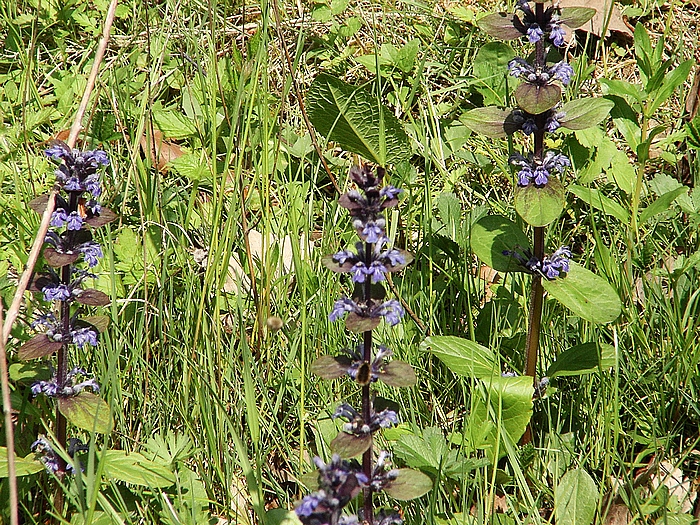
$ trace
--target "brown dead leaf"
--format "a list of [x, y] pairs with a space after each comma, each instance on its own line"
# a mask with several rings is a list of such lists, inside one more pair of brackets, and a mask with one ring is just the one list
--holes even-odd
[[687, 113], [687, 120], [690, 121], [694, 119], [698, 112], [698, 108], [700, 107], [700, 101], [699, 97], [700, 93], [700, 69], [696, 69], [692, 86], [688, 93], [685, 104], [685, 109]]
[[559, 7], [588, 7], [596, 9], [596, 14], [591, 21], [577, 29], [585, 31], [600, 37], [606, 20], [609, 15], [609, 20], [605, 37], [611, 36], [611, 32], [619, 33], [629, 38], [633, 38], [633, 32], [624, 19], [620, 11], [612, 0], [559, 0]]
[[[152, 163], [160, 172], [164, 172], [168, 170], [168, 164], [172, 161], [180, 157], [184, 154], [183, 150], [176, 144], [163, 139], [163, 135], [160, 130], [147, 126], [144, 136], [141, 136], [140, 143], [142, 150], [150, 159]], [[150, 137], [147, 135], [150, 129], [151, 132]]]
[[630, 523], [632, 518], [632, 515], [629, 509], [623, 504], [613, 503], [610, 508], [605, 518], [604, 525], [626, 525]]

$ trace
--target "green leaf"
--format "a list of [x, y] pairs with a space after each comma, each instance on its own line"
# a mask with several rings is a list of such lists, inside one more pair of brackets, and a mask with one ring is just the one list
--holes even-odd
[[605, 95], [611, 95], [621, 97], [637, 103], [641, 105], [647, 95], [644, 91], [638, 84], [634, 84], [626, 81], [607, 79], [599, 79]]
[[50, 379], [52, 375], [47, 362], [41, 362], [37, 363], [14, 363], [9, 366], [9, 376], [12, 381], [17, 382], [32, 383], [37, 381], [48, 380]]
[[517, 186], [515, 190], [515, 208], [518, 213], [528, 224], [538, 227], [545, 226], [558, 218], [566, 205], [565, 190], [561, 182], [552, 175], [545, 186], [539, 187], [532, 183], [525, 187]]
[[525, 270], [512, 256], [503, 254], [504, 251], [517, 249], [521, 251], [530, 250], [530, 242], [528, 238], [516, 224], [504, 217], [497, 215], [483, 217], [472, 226], [471, 233], [471, 246], [472, 250], [482, 262], [499, 272], [516, 272]]
[[556, 523], [571, 525], [590, 525], [594, 519], [598, 498], [598, 490], [594, 481], [584, 469], [575, 469], [566, 473], [560, 480], [555, 490], [555, 509]]
[[525, 111], [534, 115], [542, 113], [552, 108], [561, 101], [561, 87], [557, 84], [536, 85], [525, 82], [519, 85], [515, 91], [515, 97], [519, 107]]
[[425, 339], [421, 344], [421, 348], [430, 352], [441, 360], [454, 374], [475, 378], [489, 378], [500, 373], [500, 368], [497, 357], [491, 350], [472, 341], [454, 336], [433, 336]]
[[604, 369], [614, 365], [615, 357], [615, 350], [611, 345], [593, 342], [578, 345], [568, 349], [558, 355], [556, 361], [550, 365], [545, 375], [551, 378], [559, 377], [578, 376], [587, 374], [598, 371], [599, 367]]
[[594, 323], [601, 324], [609, 323], [617, 319], [621, 312], [621, 302], [617, 293], [605, 279], [571, 261], [569, 271], [565, 277], [552, 280], [543, 279], [542, 283], [545, 290], [552, 296], [578, 316]]
[[410, 157], [411, 151], [408, 138], [401, 124], [389, 109], [379, 103], [375, 94], [364, 88], [350, 85], [337, 78], [321, 73], [313, 82], [307, 95], [307, 107], [310, 120], [316, 129], [330, 141], [334, 141], [344, 149], [358, 154], [382, 166], [388, 163], [397, 163]]
[[[16, 476], [20, 477], [34, 474], [44, 470], [44, 464], [35, 458], [35, 454], [31, 453], [24, 458], [15, 456], [14, 460]], [[8, 451], [6, 447], [0, 447], [0, 479], [5, 478], [9, 476], [8, 467]]]
[[636, 182], [636, 171], [637, 167], [630, 160], [628, 156], [624, 151], [616, 150], [613, 154], [609, 168], [605, 169], [608, 178], [613, 180], [618, 187], [628, 195], [631, 195], [634, 190], [634, 186]]
[[592, 19], [596, 13], [596, 9], [585, 7], [565, 7], [561, 9], [560, 20], [561, 23], [573, 29], [580, 27]]
[[478, 27], [491, 36], [504, 40], [512, 40], [523, 36], [522, 32], [514, 27], [515, 14], [498, 13], [494, 13], [482, 17], [477, 22]]
[[512, 114], [512, 110], [503, 110], [493, 106], [476, 108], [466, 112], [460, 117], [460, 122], [475, 133], [481, 134], [491, 138], [505, 138], [507, 134], [515, 131], [508, 131], [507, 123], [508, 117]]
[[197, 135], [197, 130], [192, 120], [184, 115], [173, 110], [154, 109], [152, 112], [153, 117], [158, 127], [166, 138], [181, 139]]
[[604, 120], [614, 106], [614, 102], [603, 98], [583, 98], [573, 100], [564, 104], [561, 109], [566, 116], [558, 120], [563, 127], [573, 130], [577, 130], [584, 129], [595, 126]]
[[280, 508], [270, 510], [266, 513], [264, 523], [267, 525], [302, 525], [296, 513], [291, 511]]
[[688, 188], [684, 186], [675, 189], [664, 194], [659, 197], [647, 207], [642, 210], [639, 216], [639, 225], [642, 225], [654, 216], [667, 210], [676, 198], [683, 194], [687, 194]]
[[172, 486], [175, 482], [175, 477], [171, 470], [162, 465], [148, 459], [136, 452], [128, 453], [118, 450], [109, 450], [104, 453], [102, 461], [105, 476], [110, 479], [127, 483], [134, 485], [157, 488]]
[[674, 90], [682, 84], [688, 77], [691, 68], [695, 62], [691, 59], [682, 63], [672, 70], [669, 74], [665, 75], [662, 85], [653, 95], [653, 100], [650, 106], [646, 109], [645, 113], [649, 116], [653, 115], [660, 106], [673, 94]]
[[431, 490], [433, 486], [432, 480], [426, 475], [419, 471], [403, 468], [398, 470], [398, 477], [390, 482], [385, 486], [384, 491], [392, 497], [399, 500], [405, 501], [417, 498], [425, 494]]
[[629, 213], [619, 204], [608, 197], [598, 190], [577, 185], [570, 185], [567, 190], [591, 206], [603, 212], [616, 218], [623, 223], [629, 223]]
[[433, 427], [423, 428], [421, 435], [407, 434], [400, 437], [394, 447], [394, 454], [412, 468], [424, 469], [437, 474], [445, 463], [450, 450], [448, 446], [447, 442], [440, 429]]
[[[507, 438], [511, 444], [516, 444], [524, 433], [531, 419], [533, 403], [532, 398], [534, 391], [531, 377], [526, 376], [516, 377], [502, 377], [498, 375], [483, 381], [477, 391], [473, 411], [477, 420], [494, 422], [490, 435], [487, 439], [491, 446], [485, 449], [489, 457], [494, 459], [496, 455], [497, 440], [500, 433], [502, 440]], [[499, 458], [506, 454], [506, 447], [499, 445], [497, 454]]]
[[92, 432], [107, 433], [111, 432], [113, 425], [113, 421], [108, 404], [94, 393], [83, 391], [76, 396], [58, 398], [58, 409], [66, 418], [70, 423], [78, 427]]
[[477, 91], [483, 96], [483, 104], [486, 106], [494, 104], [500, 105], [505, 103], [506, 89], [506, 75], [508, 63], [515, 57], [515, 51], [508, 45], [501, 42], [491, 42], [481, 47], [474, 58], [472, 65], [474, 75], [478, 82], [475, 86]]
[[199, 181], [203, 179], [211, 178], [211, 172], [209, 167], [202, 157], [202, 152], [189, 152], [177, 157], [173, 158], [169, 163], [177, 172], [180, 175], [191, 181]]
[[652, 48], [649, 36], [645, 28], [642, 23], [637, 23], [634, 32], [634, 47], [638, 66], [646, 78], [652, 77]]

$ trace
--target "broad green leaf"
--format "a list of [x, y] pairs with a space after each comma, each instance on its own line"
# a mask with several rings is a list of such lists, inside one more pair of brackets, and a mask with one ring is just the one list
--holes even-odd
[[667, 210], [676, 198], [683, 194], [687, 194], [688, 188], [686, 187], [679, 187], [658, 197], [657, 199], [648, 206], [642, 210], [639, 216], [639, 225], [642, 225], [654, 216]]
[[403, 468], [398, 470], [398, 477], [390, 482], [385, 486], [384, 491], [392, 497], [403, 501], [415, 499], [425, 494], [431, 490], [433, 486], [432, 480], [426, 475], [416, 470]]
[[646, 109], [645, 113], [650, 116], [654, 114], [661, 105], [673, 94], [674, 90], [682, 84], [687, 79], [691, 69], [695, 62], [691, 59], [680, 64], [664, 77], [663, 83], [659, 89], [653, 93], [653, 100], [650, 106]]
[[617, 186], [628, 195], [632, 194], [636, 180], [636, 171], [637, 167], [631, 161], [627, 153], [620, 150], [616, 150], [612, 157], [609, 168], [605, 169], [608, 179], [614, 181]]
[[36, 363], [14, 363], [9, 366], [9, 377], [14, 382], [19, 382], [32, 383], [37, 381], [48, 380], [51, 378], [52, 374], [47, 362], [40, 362]]
[[112, 519], [112, 516], [106, 512], [99, 511], [95, 511], [90, 518], [89, 523], [87, 520], [89, 515], [83, 515], [79, 513], [75, 513], [71, 518], [70, 525], [116, 525], [120, 522], [115, 519]]
[[75, 396], [58, 398], [58, 409], [66, 418], [70, 423], [80, 428], [90, 431], [102, 433], [107, 433], [111, 432], [113, 425], [113, 421], [109, 407], [105, 401], [95, 394], [87, 391], [83, 391]]
[[482, 17], [477, 22], [478, 27], [491, 36], [504, 40], [512, 40], [523, 36], [522, 32], [515, 28], [514, 23], [517, 15], [502, 13], [494, 13]]
[[562, 184], [556, 177], [552, 176], [548, 180], [547, 184], [541, 187], [531, 184], [525, 187], [517, 186], [515, 190], [515, 208], [518, 213], [528, 224], [538, 227], [545, 226], [558, 218], [563, 210], [566, 203], [565, 190]]
[[410, 157], [411, 151], [408, 138], [400, 122], [389, 109], [380, 104], [375, 94], [366, 88], [353, 86], [322, 72], [313, 82], [307, 95], [307, 107], [310, 120], [318, 132], [344, 149], [358, 154], [382, 166], [388, 163], [397, 163]]
[[605, 119], [614, 105], [612, 101], [602, 98], [583, 98], [573, 100], [564, 104], [560, 110], [566, 115], [558, 121], [564, 127], [573, 130], [580, 130], [595, 126]]
[[[638, 121], [640, 109], [639, 112], [632, 108], [628, 102], [623, 98], [616, 96], [607, 97], [614, 101], [615, 106], [611, 111], [611, 116], [616, 127], [622, 134], [630, 149], [636, 151], [640, 144], [641, 140], [641, 129]], [[645, 94], [645, 98], [649, 95]]]
[[433, 336], [425, 339], [421, 344], [421, 348], [430, 352], [440, 359], [454, 374], [475, 378], [489, 378], [495, 374], [500, 375], [500, 368], [497, 357], [491, 350], [472, 341], [454, 336]]
[[270, 510], [266, 513], [264, 523], [267, 525], [302, 525], [296, 513], [291, 511], [280, 508]]
[[561, 23], [573, 29], [580, 27], [592, 19], [596, 13], [596, 9], [585, 7], [565, 7], [561, 9], [560, 20]]
[[498, 215], [484, 216], [471, 227], [471, 249], [483, 263], [500, 272], [524, 271], [523, 267], [511, 255], [504, 255], [503, 251], [516, 250], [521, 251], [530, 250], [530, 242], [528, 238], [516, 224], [504, 217]]
[[491, 42], [481, 47], [474, 58], [472, 65], [473, 69], [473, 74], [476, 78], [478, 82], [475, 86], [477, 90], [483, 97], [483, 105], [488, 106], [493, 104], [500, 105], [505, 104], [507, 64], [516, 56], [514, 50], [507, 44], [500, 42]]
[[184, 115], [173, 110], [155, 109], [151, 112], [158, 127], [162, 132], [165, 137], [175, 139], [181, 139], [197, 135], [197, 130], [192, 120]]
[[[477, 391], [473, 410], [477, 420], [490, 421], [495, 424], [488, 439], [492, 446], [486, 449], [487, 455], [493, 459], [496, 455], [497, 437], [500, 433], [502, 439], [508, 439], [511, 444], [516, 444], [524, 433], [531, 419], [533, 403], [532, 398], [534, 391], [532, 378], [527, 376], [513, 377], [502, 377], [498, 375], [482, 381]], [[506, 455], [506, 447], [501, 444], [498, 448], [498, 458]]]
[[568, 349], [558, 355], [556, 361], [550, 365], [545, 375], [550, 378], [583, 375], [598, 371], [599, 367], [605, 369], [614, 365], [615, 355], [614, 347], [610, 345], [592, 342], [578, 345]]
[[625, 98], [630, 102], [634, 102], [639, 104], [643, 104], [646, 94], [640, 86], [626, 81], [609, 79], [600, 79], [601, 86], [605, 95], [612, 95]]
[[634, 45], [637, 64], [644, 76], [644, 77], [648, 78], [652, 76], [652, 48], [649, 36], [643, 24], [640, 22], [635, 26], [634, 35]]
[[172, 159], [168, 164], [174, 168], [178, 174], [190, 181], [199, 181], [203, 179], [211, 178], [211, 169], [203, 159], [201, 152], [189, 152]]
[[619, 204], [608, 197], [598, 190], [577, 185], [571, 185], [566, 189], [591, 206], [603, 212], [616, 218], [623, 223], [629, 223], [629, 213]]
[[621, 310], [621, 302], [619, 296], [606, 279], [599, 276], [575, 263], [571, 262], [569, 270], [565, 277], [552, 280], [543, 279], [542, 283], [545, 290], [552, 296], [578, 316], [589, 321], [600, 324], [610, 323], [619, 317]]
[[106, 477], [113, 480], [120, 481], [134, 485], [151, 487], [155, 488], [172, 486], [175, 482], [175, 477], [171, 470], [164, 466], [148, 459], [136, 452], [129, 453], [119, 450], [107, 450], [101, 459]]
[[584, 469], [575, 469], [566, 473], [560, 480], [555, 490], [555, 509], [556, 523], [571, 525], [591, 525], [595, 514], [599, 495], [595, 482]]
[[[39, 460], [35, 459], [35, 455], [32, 453], [23, 458], [15, 455], [14, 462], [16, 475], [19, 477], [35, 474], [44, 470], [44, 465]], [[8, 451], [6, 447], [0, 447], [0, 479], [5, 478], [9, 476], [8, 467]]]
[[515, 97], [519, 107], [525, 111], [534, 115], [542, 113], [552, 108], [561, 101], [561, 87], [556, 84], [535, 85], [527, 82], [523, 82], [515, 89]]
[[460, 122], [475, 133], [481, 134], [491, 138], [505, 138], [508, 133], [506, 121], [511, 114], [513, 110], [504, 110], [493, 106], [476, 108], [466, 112], [460, 117]]
[[412, 434], [407, 434], [400, 437], [394, 447], [394, 454], [412, 468], [423, 469], [431, 472], [437, 474], [444, 465], [450, 451], [447, 442], [440, 429], [433, 427], [423, 428], [421, 435]]

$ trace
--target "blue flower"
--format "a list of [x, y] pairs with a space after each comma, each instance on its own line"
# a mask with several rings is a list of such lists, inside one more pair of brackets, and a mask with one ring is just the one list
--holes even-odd
[[90, 268], [94, 267], [99, 263], [99, 259], [103, 257], [103, 253], [100, 245], [93, 241], [88, 241], [79, 246], [78, 250], [82, 253], [86, 262]]
[[518, 174], [518, 184], [524, 187], [532, 183], [540, 187], [546, 185], [550, 176], [556, 171], [560, 174], [564, 172], [565, 167], [570, 166], [570, 161], [565, 155], [559, 154], [552, 151], [548, 151], [543, 160], [535, 159], [531, 156], [527, 158], [520, 154], [514, 154], [509, 158], [510, 163], [521, 168]]
[[533, 23], [527, 28], [526, 34], [530, 43], [535, 43], [540, 41], [544, 33], [537, 23]]
[[97, 333], [93, 329], [88, 327], [78, 328], [71, 332], [72, 343], [82, 349], [86, 345], [88, 344], [94, 347], [98, 346]]
[[541, 268], [541, 272], [547, 279], [552, 280], [560, 276], [561, 273], [569, 273], [569, 262], [571, 255], [571, 253], [568, 246], [562, 246], [549, 257], [545, 257], [542, 262]]
[[45, 302], [59, 301], [68, 301], [71, 297], [71, 290], [67, 285], [63, 284], [56, 283], [52, 283], [52, 284], [45, 286], [42, 290], [44, 297]]
[[557, 15], [553, 15], [551, 21], [549, 25], [550, 39], [556, 47], [562, 47], [565, 43], [565, 37], [566, 33], [560, 24]]
[[67, 230], [76, 231], [81, 229], [83, 224], [83, 219], [77, 211], [73, 211], [67, 216], [65, 221]]
[[349, 312], [356, 312], [356, 313], [360, 311], [359, 305], [352, 300], [348, 298], [342, 298], [335, 301], [334, 306], [329, 316], [329, 320], [332, 322], [342, 318]]
[[403, 192], [403, 190], [395, 187], [391, 185], [387, 185], [380, 190], [379, 194], [383, 197], [388, 200], [393, 200], [397, 198], [399, 194]]
[[66, 223], [67, 219], [67, 215], [65, 209], [61, 208], [57, 208], [53, 213], [51, 218], [50, 225], [57, 228], [62, 227]]

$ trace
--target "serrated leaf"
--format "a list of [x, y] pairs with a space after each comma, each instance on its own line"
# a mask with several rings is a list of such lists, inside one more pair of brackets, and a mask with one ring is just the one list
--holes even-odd
[[[34, 454], [30, 454], [23, 458], [15, 455], [14, 462], [16, 476], [21, 477], [34, 474], [44, 470], [44, 465], [39, 460], [35, 459]], [[9, 477], [8, 466], [8, 451], [6, 447], [0, 447], [0, 479]]]
[[420, 469], [427, 470], [436, 474], [443, 468], [450, 451], [447, 442], [440, 429], [433, 427], [428, 427], [423, 429], [420, 435], [411, 433], [403, 435], [399, 438], [394, 448], [394, 452], [395, 456], [401, 459], [410, 467]]
[[623, 223], [629, 223], [629, 213], [619, 204], [608, 197], [598, 190], [577, 185], [571, 185], [566, 189], [591, 206], [601, 211], [618, 219]]
[[360, 455], [369, 449], [372, 443], [372, 438], [371, 434], [364, 436], [357, 436], [345, 432], [341, 432], [330, 442], [330, 447], [333, 453], [340, 455], [343, 458], [352, 458]]
[[564, 104], [560, 110], [566, 115], [559, 120], [560, 124], [567, 129], [578, 130], [589, 128], [595, 126], [604, 120], [614, 106], [614, 102], [603, 98], [583, 98], [573, 100]]
[[490, 138], [503, 138], [516, 130], [514, 129], [510, 131], [507, 125], [507, 121], [513, 110], [505, 110], [492, 106], [476, 108], [466, 112], [459, 118], [460, 122], [473, 132], [484, 135]]
[[614, 348], [610, 345], [592, 342], [577, 345], [562, 352], [558, 355], [556, 361], [550, 365], [545, 375], [550, 378], [576, 376], [583, 375], [598, 371], [599, 367], [605, 369], [614, 364]]
[[520, 251], [530, 250], [530, 242], [528, 238], [516, 224], [504, 217], [497, 215], [481, 217], [471, 228], [471, 246], [472, 250], [482, 262], [499, 272], [521, 272], [525, 269], [511, 256], [502, 252], [516, 249]]
[[415, 385], [417, 381], [417, 377], [413, 368], [410, 364], [399, 360], [393, 360], [386, 364], [385, 364], [379, 376], [379, 379], [389, 386], [400, 388], [411, 387]]
[[478, 27], [491, 36], [504, 40], [512, 40], [520, 37], [524, 34], [514, 26], [519, 23], [519, 19], [516, 14], [498, 13], [494, 13], [482, 17], [477, 22]]
[[585, 7], [565, 7], [561, 9], [561, 13], [559, 18], [561, 23], [573, 29], [580, 27], [591, 20], [596, 15], [596, 9]]
[[[531, 377], [526, 376], [514, 377], [503, 377], [497, 375], [482, 381], [476, 397], [473, 410], [476, 420], [491, 421], [495, 424], [487, 441], [493, 445], [485, 450], [492, 460], [495, 456], [497, 435], [500, 435], [502, 440], [507, 438], [511, 444], [516, 444], [524, 433], [531, 419], [533, 403], [532, 398], [534, 391]], [[498, 458], [503, 457], [506, 453], [506, 447], [502, 445], [498, 447]]]
[[534, 115], [543, 113], [557, 105], [561, 100], [561, 87], [557, 84], [536, 85], [527, 82], [523, 82], [515, 89], [515, 97], [519, 107], [525, 111]]
[[515, 190], [515, 208], [519, 215], [529, 224], [537, 227], [546, 226], [559, 217], [564, 208], [566, 203], [565, 190], [561, 182], [556, 177], [550, 177], [546, 185], [539, 187], [532, 183], [525, 187], [517, 186]]
[[601, 324], [609, 323], [618, 318], [621, 312], [621, 302], [619, 296], [606, 279], [601, 277], [573, 262], [569, 262], [569, 271], [565, 277], [552, 280], [543, 279], [542, 283], [545, 290], [552, 296], [578, 316], [594, 323]]
[[43, 254], [48, 265], [55, 268], [58, 268], [69, 265], [77, 261], [81, 254], [80, 252], [68, 253], [61, 253], [57, 251], [52, 247], [45, 247]]
[[105, 401], [93, 393], [84, 391], [75, 396], [65, 397], [58, 397], [58, 409], [66, 418], [73, 425], [86, 430], [102, 433], [107, 433], [111, 432], [113, 426], [113, 422], [109, 407]]
[[88, 306], [107, 306], [110, 302], [109, 296], [103, 292], [93, 289], [85, 289], [80, 292], [76, 299], [78, 303]]
[[565, 523], [569, 525], [590, 525], [593, 520], [597, 506], [599, 493], [595, 483], [588, 473], [582, 469], [575, 469], [566, 473], [560, 480], [555, 490], [555, 506], [554, 511], [556, 518], [556, 523]]
[[311, 372], [319, 376], [324, 379], [336, 379], [342, 377], [347, 374], [348, 369], [352, 362], [348, 357], [342, 356], [321, 356], [313, 362], [310, 368]]
[[433, 482], [429, 477], [421, 472], [415, 470], [402, 468], [397, 470], [399, 471], [398, 477], [390, 482], [384, 487], [384, 491], [394, 498], [403, 501], [414, 499], [424, 495], [433, 488]]
[[500, 42], [491, 42], [481, 47], [474, 58], [472, 63], [473, 75], [479, 82], [475, 86], [478, 91], [483, 95], [483, 104], [486, 106], [493, 104], [502, 104], [505, 102], [506, 90], [506, 77], [508, 64], [515, 56], [515, 51], [507, 44]]
[[408, 159], [411, 154], [410, 143], [402, 125], [389, 109], [379, 103], [375, 94], [365, 88], [350, 85], [337, 78], [321, 73], [313, 82], [307, 95], [307, 107], [309, 118], [317, 131], [329, 140], [334, 141], [344, 149], [358, 154], [382, 166]]
[[441, 360], [454, 374], [475, 378], [489, 378], [495, 374], [500, 375], [500, 368], [497, 357], [491, 350], [473, 341], [453, 336], [433, 336], [425, 339], [421, 344], [421, 348], [430, 352]]
[[193, 120], [182, 114], [173, 110], [161, 110], [153, 110], [152, 115], [158, 127], [166, 138], [181, 139], [197, 135], [197, 129], [194, 124]]
[[129, 484], [156, 488], [172, 486], [175, 482], [175, 475], [166, 467], [148, 459], [142, 455], [136, 452], [128, 453], [118, 450], [107, 450], [102, 456], [102, 465], [104, 469], [104, 475], [111, 480], [121, 481]]
[[22, 345], [18, 350], [18, 358], [24, 361], [44, 357], [52, 354], [57, 351], [62, 347], [62, 343], [49, 339], [46, 334], [38, 334]]

